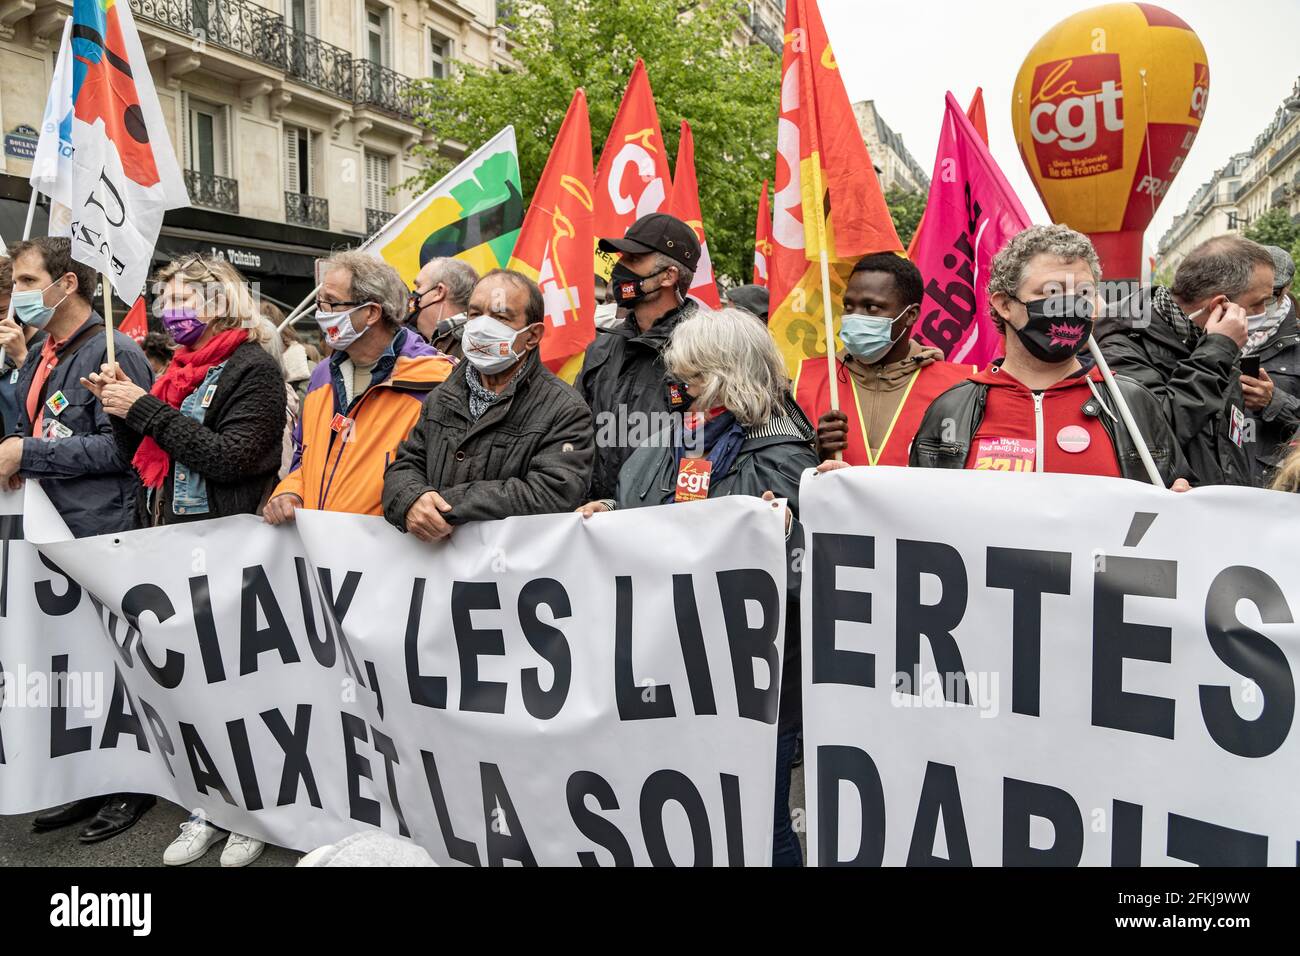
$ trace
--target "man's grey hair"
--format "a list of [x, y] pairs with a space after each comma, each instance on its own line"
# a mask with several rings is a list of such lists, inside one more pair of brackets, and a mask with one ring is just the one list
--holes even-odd
[[351, 276], [349, 300], [360, 303], [375, 303], [380, 305], [384, 323], [392, 329], [398, 329], [406, 318], [408, 295], [407, 287], [395, 269], [383, 261], [367, 253], [353, 250], [334, 254], [323, 263], [321, 276], [337, 268], [347, 270]]
[[1170, 290], [1174, 297], [1184, 303], [1195, 303], [1222, 294], [1231, 300], [1245, 292], [1249, 286], [1256, 267], [1261, 266], [1274, 270], [1273, 258], [1264, 246], [1239, 236], [1226, 235], [1209, 239], [1193, 249], [1177, 268]]
[[425, 267], [429, 270], [429, 289], [441, 284], [447, 287], [449, 301], [458, 312], [464, 312], [468, 309], [469, 301], [473, 288], [479, 277], [477, 271], [465, 261], [449, 257], [440, 257], [429, 260]]
[[783, 407], [784, 396], [789, 384], [783, 359], [768, 329], [752, 315], [739, 309], [729, 308], [716, 312], [702, 308], [679, 323], [673, 332], [670, 344], [664, 354], [665, 364], [673, 378], [693, 384], [700, 383], [696, 404], [698, 408], [727, 407], [742, 425], [752, 427], [764, 424]]
[[675, 267], [678, 271], [679, 278], [675, 289], [684, 300], [687, 296], [694, 280], [694, 271], [671, 257], [661, 253], [655, 253], [654, 262], [652, 273], [670, 267]]
[[1093, 245], [1087, 236], [1064, 225], [1054, 224], [1032, 226], [1011, 239], [992, 260], [987, 290], [991, 317], [1000, 330], [1003, 322], [992, 305], [992, 296], [999, 292], [1017, 298], [1019, 289], [1025, 279], [1025, 271], [1030, 261], [1038, 255], [1049, 255], [1066, 262], [1081, 261], [1086, 262], [1095, 282], [1100, 282], [1102, 275], [1101, 263]]

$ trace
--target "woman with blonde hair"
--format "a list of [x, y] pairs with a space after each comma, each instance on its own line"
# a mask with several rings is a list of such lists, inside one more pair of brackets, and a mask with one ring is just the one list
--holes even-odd
[[[592, 501], [578, 509], [586, 518], [619, 508], [660, 505], [732, 495], [787, 499], [787, 549], [802, 549], [802, 529], [796, 521], [801, 475], [819, 464], [813, 446], [815, 431], [789, 393], [789, 381], [781, 355], [766, 326], [747, 312], [727, 308], [719, 312], [700, 311], [680, 321], [662, 358], [675, 388], [690, 397], [691, 424], [684, 428], [671, 427], [634, 451], [619, 472], [617, 500]], [[780, 687], [774, 818], [773, 866], [799, 866], [802, 862], [801, 846], [792, 826], [789, 803], [791, 773], [801, 722], [799, 630], [799, 573], [792, 571], [787, 580], [787, 629]]]
[[[136, 496], [136, 521], [139, 528], [258, 512], [278, 476], [286, 412], [286, 395], [281, 368], [260, 344], [266, 335], [247, 283], [235, 268], [223, 260], [201, 255], [166, 264], [155, 277], [156, 300], [164, 326], [177, 345], [171, 364], [148, 392], [132, 381], [118, 365], [106, 365], [83, 381], [110, 417], [119, 451], [134, 464], [145, 490]], [[164, 863], [176, 865], [194, 861], [224, 833], [196, 815], [182, 825], [181, 834], [164, 853]], [[232, 833], [220, 860], [224, 866], [246, 866], [263, 852], [262, 842]]]
[[1293, 438], [1290, 452], [1276, 471], [1270, 486], [1272, 490], [1294, 493], [1300, 493], [1300, 442]]

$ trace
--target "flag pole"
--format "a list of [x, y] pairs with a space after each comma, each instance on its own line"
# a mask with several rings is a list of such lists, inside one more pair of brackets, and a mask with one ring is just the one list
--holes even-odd
[[[817, 212], [816, 217], [819, 251], [822, 298], [822, 308], [826, 345], [826, 354], [828, 370], [828, 389], [831, 411], [838, 411], [840, 407], [837, 384], [835, 339], [833, 327], [833, 319], [825, 211], [824, 187], [822, 180], [819, 155], [814, 154], [813, 171], [814, 193], [817, 198]], [[843, 461], [843, 452], [835, 452], [835, 461]]]
[[112, 288], [108, 273], [101, 273], [101, 279], [103, 286], [103, 301], [105, 325], [106, 347], [106, 363], [111, 366], [115, 364], [115, 347], [111, 300]]
[[1130, 409], [1120, 390], [1109, 366], [1094, 338], [1090, 335], [1088, 341], [1088, 348], [1102, 376], [1110, 395], [1117, 405], [1122, 422], [1132, 438], [1152, 484], [1161, 488], [1167, 487], [1155, 464], [1145, 440], [1137, 425]]

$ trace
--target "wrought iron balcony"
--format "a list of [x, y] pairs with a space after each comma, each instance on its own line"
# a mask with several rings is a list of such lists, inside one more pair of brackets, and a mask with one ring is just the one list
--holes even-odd
[[1273, 189], [1270, 196], [1270, 207], [1277, 207], [1286, 205], [1292, 196], [1292, 185], [1284, 183]]
[[782, 55], [784, 42], [782, 35], [774, 28], [763, 23], [755, 18], [752, 29], [757, 40], [770, 48], [778, 57]]
[[1300, 131], [1298, 131], [1283, 144], [1269, 161], [1267, 169], [1272, 172], [1289, 159], [1296, 151], [1297, 147], [1300, 147]]
[[205, 174], [197, 170], [185, 169], [184, 176], [186, 185], [192, 205], [237, 214], [239, 210], [239, 201], [238, 182], [233, 179], [210, 174]]
[[367, 235], [372, 235], [379, 231], [393, 219], [394, 214], [385, 210], [379, 210], [370, 208], [366, 208], [366, 229]]
[[347, 51], [290, 27], [285, 27], [286, 69], [289, 75], [303, 83], [345, 100], [353, 100], [353, 59]]
[[232, 51], [283, 69], [285, 65], [285, 30], [282, 16], [247, 0], [129, 0], [132, 13], [141, 18], [166, 26], [191, 37], [199, 44], [207, 44]]
[[354, 102], [359, 106], [371, 108], [409, 122], [413, 119], [416, 106], [413, 82], [407, 77], [369, 60], [356, 60], [354, 64]]
[[324, 198], [293, 192], [285, 192], [286, 221], [290, 223], [320, 229], [329, 229], [328, 201]]

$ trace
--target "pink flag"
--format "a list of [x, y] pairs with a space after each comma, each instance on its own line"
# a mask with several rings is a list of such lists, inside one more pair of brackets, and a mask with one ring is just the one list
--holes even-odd
[[949, 93], [946, 97], [946, 110], [927, 204], [912, 256], [926, 282], [921, 318], [914, 326], [914, 338], [941, 349], [950, 361], [983, 366], [1002, 353], [1003, 342], [989, 315], [986, 293], [990, 261], [1008, 240], [1031, 225], [1031, 220], [969, 118]]

